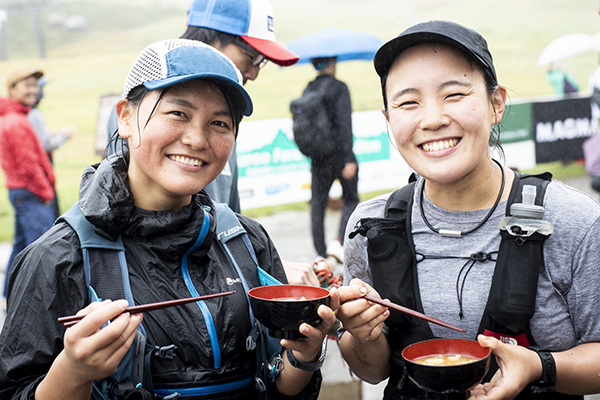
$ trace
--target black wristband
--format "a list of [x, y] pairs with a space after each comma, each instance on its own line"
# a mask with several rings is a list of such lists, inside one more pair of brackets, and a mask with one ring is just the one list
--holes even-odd
[[537, 353], [542, 363], [543, 372], [542, 373], [542, 378], [540, 381], [532, 383], [531, 387], [533, 392], [536, 393], [550, 392], [555, 390], [556, 378], [556, 367], [554, 358], [550, 351], [538, 351]]
[[324, 362], [326, 354], [327, 342], [327, 338], [325, 338], [323, 344], [321, 353], [317, 361], [310, 363], [304, 362], [297, 360], [290, 349], [286, 347], [286, 352], [288, 360], [291, 366], [308, 372], [313, 372], [321, 368]]

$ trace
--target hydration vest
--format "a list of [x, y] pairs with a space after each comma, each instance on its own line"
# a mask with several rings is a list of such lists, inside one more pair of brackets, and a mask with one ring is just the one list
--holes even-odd
[[[175, 358], [175, 345], [161, 347], [148, 345], [146, 341], [146, 333], [142, 323], [138, 327], [135, 340], [114, 373], [106, 379], [94, 382], [92, 393], [92, 400], [133, 399], [150, 399], [154, 398], [173, 399], [190, 396], [216, 394], [252, 385], [256, 387], [262, 398], [266, 397], [267, 379], [273, 382], [283, 362], [280, 356], [281, 350], [280, 341], [267, 335], [264, 327], [255, 319], [248, 299], [250, 321], [253, 329], [246, 340], [246, 347], [248, 351], [257, 350], [257, 371], [254, 378], [214, 385], [181, 389], [154, 389], [151, 378], [150, 357]], [[56, 221], [67, 222], [75, 231], [79, 238], [83, 255], [85, 279], [90, 302], [106, 299], [126, 299], [131, 307], [135, 305], [130, 285], [124, 245], [120, 236], [115, 242], [96, 234], [94, 226], [84, 217], [77, 202]], [[253, 287], [282, 284], [259, 266], [254, 250], [246, 232], [233, 211], [225, 204], [214, 203], [217, 222], [216, 230], [218, 240], [222, 245], [236, 270], [246, 293]], [[203, 223], [196, 244], [200, 245], [208, 233], [210, 222], [209, 214], [205, 209]], [[208, 308], [200, 301], [200, 307], [205, 318], [212, 319]], [[193, 296], [199, 296], [194, 287], [189, 282], [188, 287]]]
[[[536, 344], [529, 329], [529, 320], [534, 315], [538, 280], [540, 269], [544, 267], [543, 244], [548, 236], [536, 232], [528, 237], [514, 236], [500, 229], [501, 239], [489, 295], [477, 333], [495, 337], [504, 343], [536, 348]], [[384, 218], [365, 218], [360, 220], [350, 238], [360, 234], [367, 237], [368, 261], [372, 276], [374, 289], [385, 299], [423, 313], [417, 276], [417, 257], [411, 231], [411, 215], [416, 179], [413, 175], [407, 185], [391, 194], [386, 204]], [[391, 348], [390, 375], [384, 394], [384, 399], [409, 399], [426, 398], [421, 390], [408, 379], [401, 352], [407, 346], [415, 342], [435, 338], [427, 322], [405, 314], [392, 311], [386, 322], [389, 329], [388, 342]], [[552, 177], [550, 173], [535, 175], [524, 175], [515, 172], [515, 177], [507, 203], [506, 216], [510, 215], [510, 205], [521, 202], [523, 185], [537, 186], [535, 204], [541, 206], [546, 188]], [[583, 396], [570, 396], [554, 392], [535, 394], [527, 388], [516, 399], [583, 399]], [[475, 253], [469, 258], [475, 262], [490, 259], [490, 253]], [[492, 365], [484, 381], [489, 381], [498, 368], [492, 356]]]

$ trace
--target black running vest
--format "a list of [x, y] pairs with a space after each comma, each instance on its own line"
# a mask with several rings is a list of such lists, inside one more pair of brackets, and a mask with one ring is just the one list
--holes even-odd
[[[535, 343], [529, 329], [529, 321], [534, 312], [539, 272], [544, 265], [543, 244], [548, 237], [537, 232], [526, 238], [513, 236], [505, 231], [499, 230], [502, 237], [488, 299], [477, 333], [493, 336], [505, 343], [535, 348]], [[411, 230], [411, 212], [416, 178], [412, 176], [409, 184], [391, 194], [385, 208], [385, 218], [365, 218], [360, 220], [350, 237], [360, 234], [368, 238], [368, 260], [374, 287], [382, 297], [393, 302], [423, 313], [417, 276], [417, 262]], [[425, 398], [423, 393], [407, 378], [401, 353], [405, 347], [415, 342], [435, 338], [427, 322], [405, 314], [392, 311], [385, 324], [389, 327], [388, 342], [392, 350], [390, 379], [384, 393], [384, 399], [410, 399]], [[552, 174], [528, 175], [516, 174], [507, 203], [506, 216], [510, 215], [510, 204], [522, 202], [522, 185], [533, 185], [537, 188], [535, 204], [542, 206], [546, 187], [552, 178]], [[583, 399], [583, 396], [570, 396], [554, 392], [535, 394], [527, 388], [516, 399]], [[484, 381], [490, 380], [497, 368], [494, 358], [492, 366]], [[475, 260], [479, 255], [475, 254], [470, 257]]]

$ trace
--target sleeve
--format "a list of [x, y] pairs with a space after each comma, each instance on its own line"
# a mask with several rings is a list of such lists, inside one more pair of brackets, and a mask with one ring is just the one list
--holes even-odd
[[33, 399], [36, 388], [47, 372], [57, 355], [62, 351], [65, 328], [57, 322], [57, 317], [74, 314], [87, 304], [87, 298], [80, 251], [76, 235], [65, 223], [54, 227], [38, 241], [28, 247], [17, 256], [10, 273], [8, 303], [8, 313], [0, 337], [0, 399]]
[[600, 217], [597, 217], [588, 230], [578, 248], [573, 260], [572, 274], [573, 280], [571, 289], [567, 295], [570, 311], [572, 317], [578, 344], [593, 342], [600, 342], [600, 314], [597, 309], [600, 302], [600, 251], [598, 251], [598, 239], [600, 235]]
[[66, 142], [67, 138], [66, 134], [59, 132], [52, 134], [49, 129], [46, 123], [42, 112], [38, 108], [33, 108], [28, 115], [28, 118], [32, 125], [43, 147], [46, 152], [52, 152]]
[[12, 133], [5, 136], [5, 145], [9, 147], [15, 160], [17, 161], [19, 173], [27, 179], [27, 188], [44, 202], [53, 199], [55, 195], [53, 184], [54, 184], [54, 177], [49, 159], [44, 153], [45, 158], [39, 159], [39, 153], [37, 149], [43, 150], [35, 132], [29, 120], [24, 116], [17, 118], [11, 118], [4, 130]]
[[43, 147], [47, 152], [52, 150], [47, 149], [50, 147], [50, 138], [51, 136], [43, 115], [41, 111], [37, 108], [33, 108], [28, 115], [28, 119], [33, 127], [36, 134], [39, 140]]

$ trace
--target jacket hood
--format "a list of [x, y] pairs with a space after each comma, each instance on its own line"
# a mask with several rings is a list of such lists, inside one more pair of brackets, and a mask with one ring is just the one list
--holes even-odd
[[100, 163], [88, 166], [84, 171], [79, 190], [79, 202], [80, 208], [86, 219], [94, 225], [97, 234], [111, 240], [116, 240], [121, 233], [131, 237], [149, 237], [162, 234], [169, 231], [175, 231], [186, 230], [187, 226], [201, 224], [202, 212], [198, 212], [201, 206], [205, 205], [212, 209], [212, 203], [207, 194], [203, 191], [195, 195], [191, 203], [176, 212], [172, 210], [156, 211], [143, 210], [135, 206], [133, 196], [129, 187], [126, 163], [123, 158], [117, 155], [113, 155]]
[[30, 111], [31, 107], [22, 104], [16, 101], [11, 98], [4, 97], [0, 97], [0, 117], [12, 113], [20, 113], [26, 115]]

